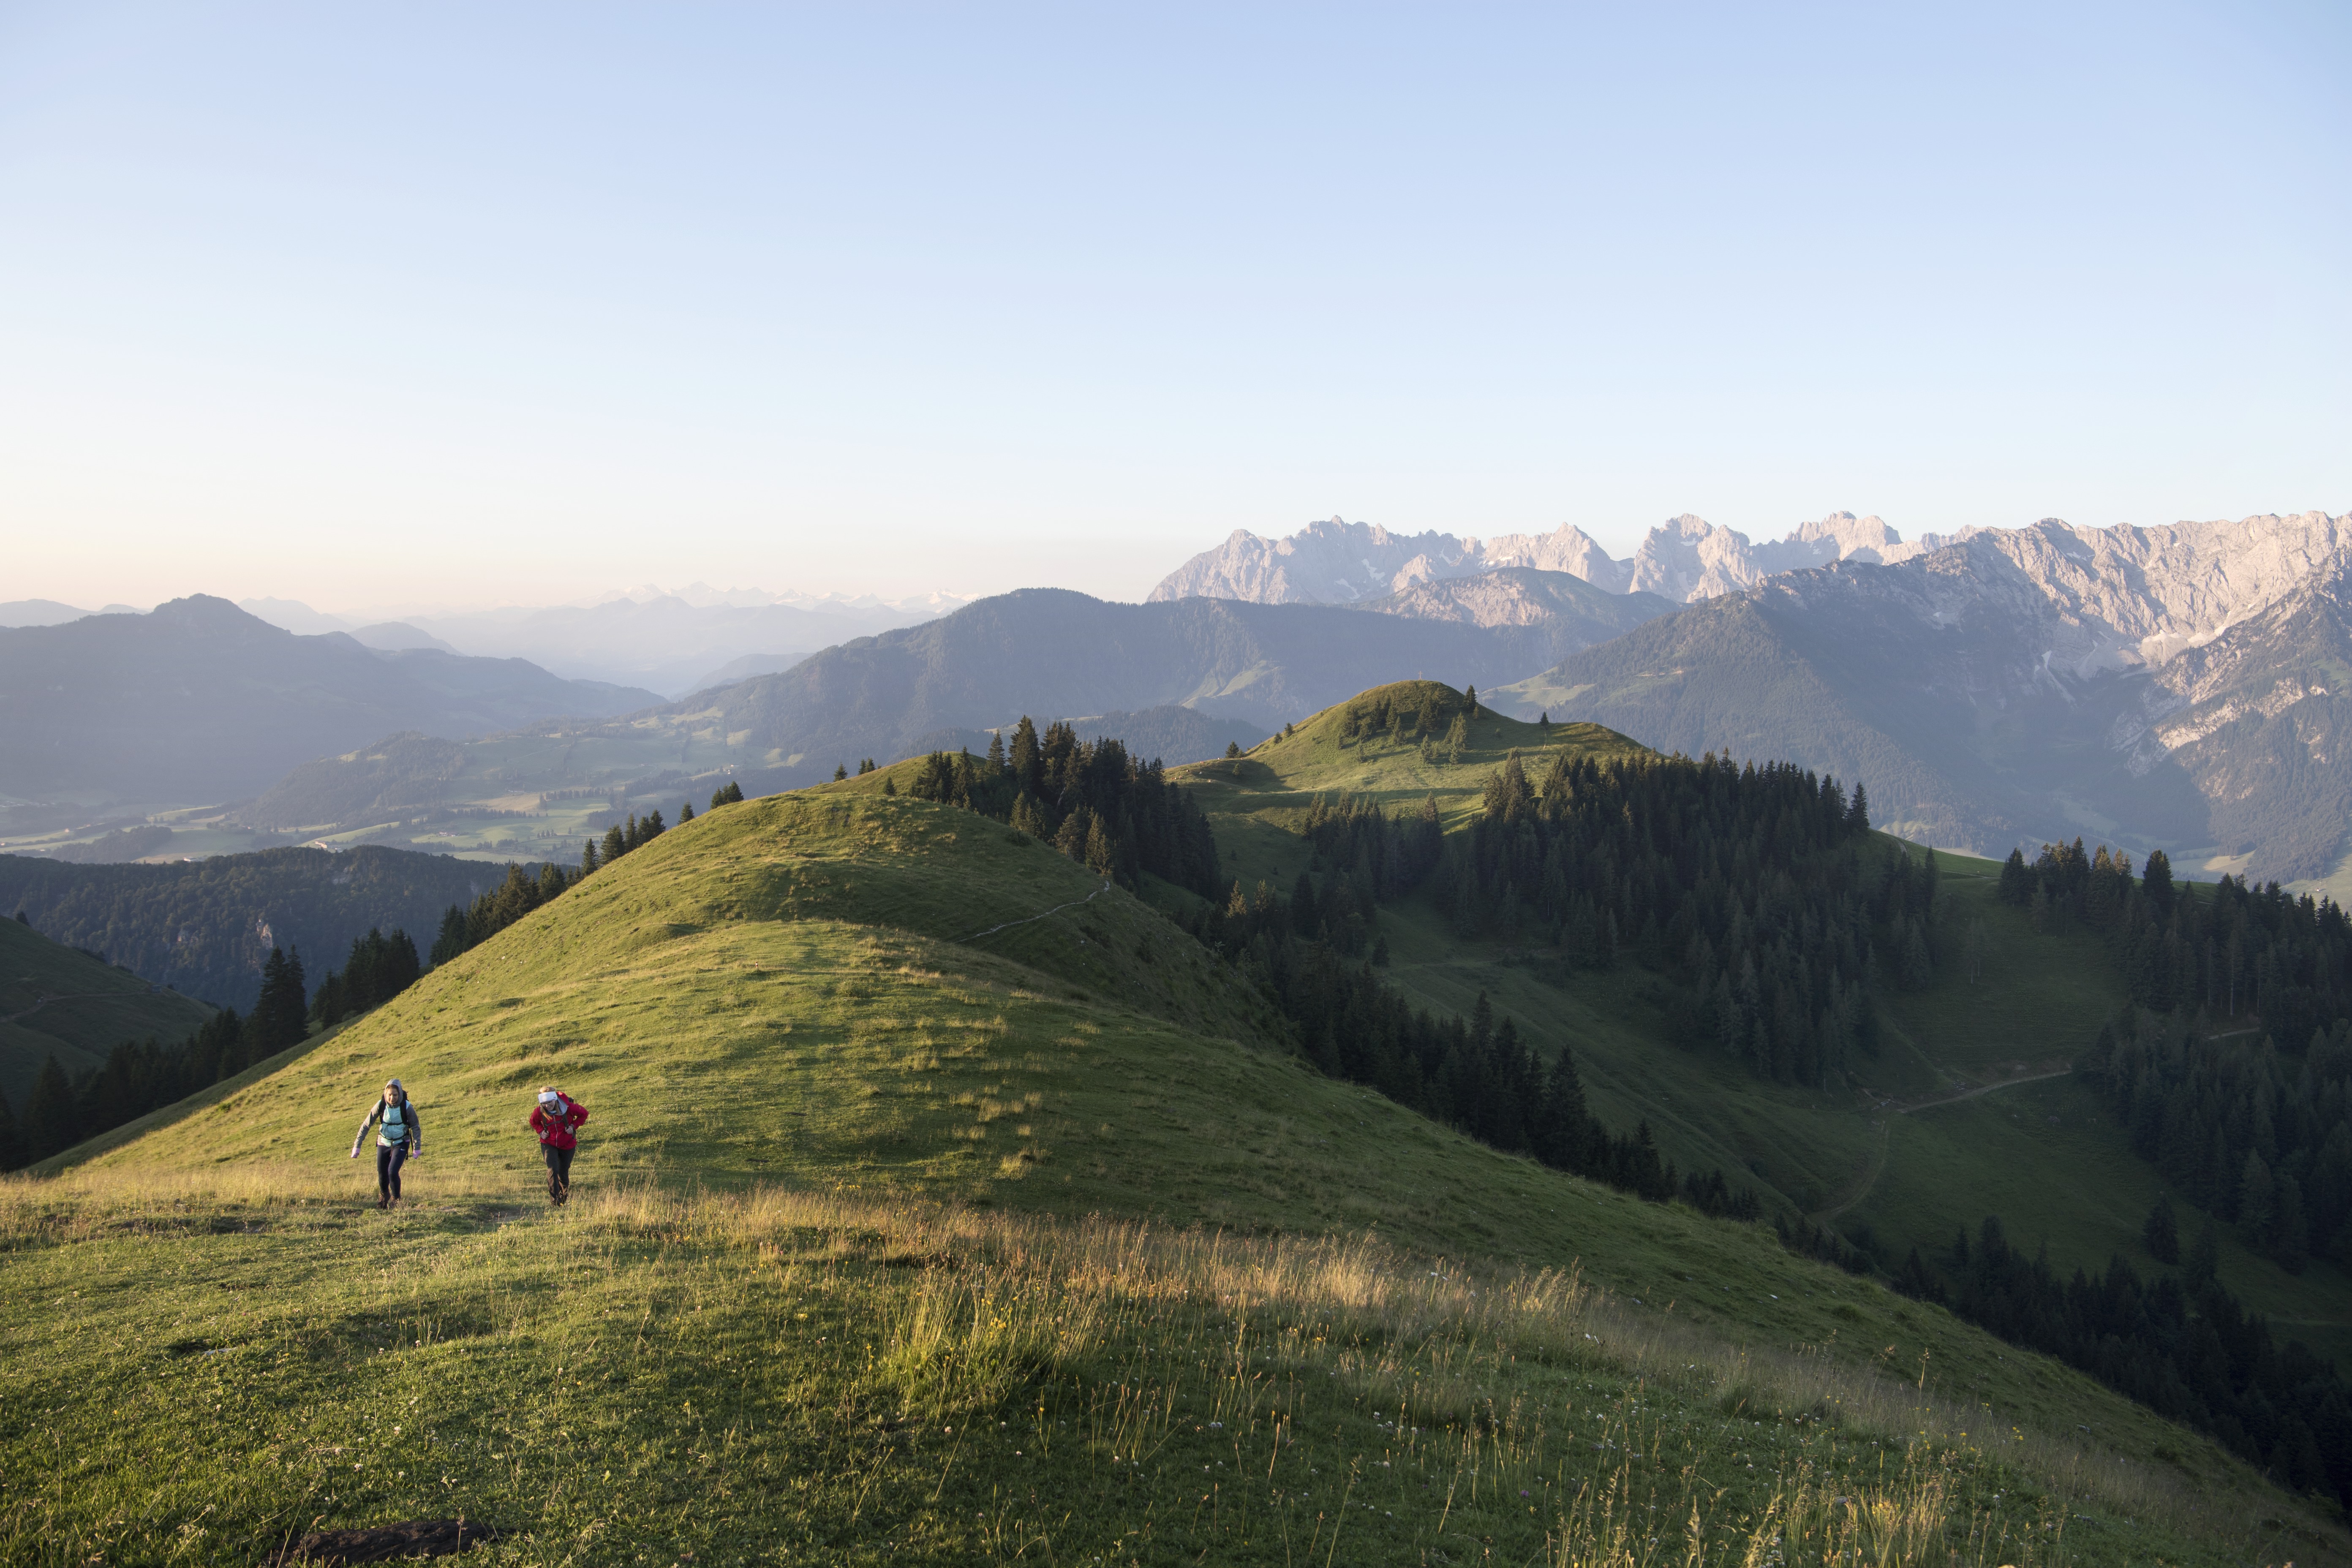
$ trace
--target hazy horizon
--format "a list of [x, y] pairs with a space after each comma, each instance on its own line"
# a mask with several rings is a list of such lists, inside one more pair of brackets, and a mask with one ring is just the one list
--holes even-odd
[[197, 590], [352, 611], [568, 603], [651, 579], [900, 597], [1052, 584], [1126, 600], [1236, 528], [1276, 536], [1336, 512], [1405, 532], [1541, 532], [1573, 522], [1622, 558], [1653, 522], [1685, 510], [1760, 539], [1838, 508], [1880, 514], [1907, 536], [2059, 517], [2090, 527], [2352, 506], [2352, 395], [2338, 370], [2352, 344], [2352, 20], [2338, 7], [2276, 5], [1619, 12], [1362, 10], [628, 12], [16, 6], [0, 19], [0, 512], [12, 542], [0, 597], [146, 604]]
[[[257, 603], [282, 602], [314, 615], [359, 626], [412, 619], [425, 621], [509, 612], [593, 607], [618, 601], [673, 597], [701, 606], [726, 603], [910, 606], [928, 597], [943, 601], [939, 613], [949, 613], [960, 604], [1024, 587], [1072, 587], [1062, 582], [1017, 583], [975, 594], [938, 587], [897, 595], [852, 588], [730, 583], [721, 587], [698, 579], [689, 583], [644, 583], [555, 599], [530, 600], [485, 596], [462, 599], [338, 602], [290, 594], [258, 595], [197, 585], [143, 603], [111, 595], [80, 603], [54, 594], [14, 593], [0, 603], [48, 600], [92, 614], [110, 608], [146, 613], [168, 600], [205, 593], [250, 608]], [[1231, 537], [1231, 530], [1173, 559], [1129, 591], [1078, 590], [1114, 602], [1140, 603], [1156, 584], [1186, 561]], [[2159, 527], [2198, 522], [2233, 521], [2262, 513], [2241, 512], [2208, 517], [2079, 526]], [[1734, 528], [1755, 544], [1780, 539], [1801, 524], [1831, 514], [1824, 512], [1767, 530]], [[1653, 524], [1645, 523], [1618, 542], [1596, 533], [1595, 537], [1617, 560], [1628, 559]], [[1321, 520], [1308, 519], [1287, 529], [1247, 529], [1264, 538], [1279, 539]], [[2282, 517], [2347, 510], [2325, 507], [2277, 507], [2267, 510]], [[1923, 532], [1950, 533], [1956, 530], [1906, 530], [1881, 517], [1904, 541], [1916, 541]], [[1975, 526], [2016, 529], [2051, 519], [2044, 513], [2016, 521]], [[1437, 531], [1484, 539], [1507, 531], [1470, 529]], [[1874, 516], [1868, 509], [1835, 508], [1860, 517]], [[1346, 518], [1345, 521], [1370, 523], [1376, 520]]]

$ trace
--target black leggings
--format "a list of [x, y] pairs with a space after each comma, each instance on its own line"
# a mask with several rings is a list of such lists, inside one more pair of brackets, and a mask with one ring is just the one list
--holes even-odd
[[570, 1184], [570, 1172], [577, 1148], [559, 1148], [551, 1144], [542, 1144], [542, 1150], [549, 1173], [549, 1192], [551, 1200], [560, 1204], [567, 1199]]
[[398, 1145], [389, 1147], [379, 1145], [377, 1155], [380, 1199], [397, 1199], [402, 1195], [401, 1170], [408, 1156], [408, 1145], [404, 1142]]

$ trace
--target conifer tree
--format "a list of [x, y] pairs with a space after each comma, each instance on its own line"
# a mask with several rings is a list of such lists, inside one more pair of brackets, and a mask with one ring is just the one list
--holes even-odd
[[428, 954], [430, 963], [436, 967], [459, 956], [468, 949], [467, 912], [459, 906], [450, 905], [445, 912], [437, 934]]
[[54, 1055], [48, 1055], [37, 1073], [27, 1107], [24, 1134], [27, 1163], [35, 1163], [64, 1151], [79, 1141], [75, 1100], [69, 1080]]
[[848, 777], [845, 764], [837, 763], [833, 776], [834, 782], [839, 782]]
[[1043, 750], [1037, 731], [1029, 716], [1024, 714], [1016, 724], [1010, 748], [1009, 762], [1016, 792], [1026, 792], [1034, 795], [1042, 794], [1044, 780]]
[[609, 864], [623, 857], [633, 845], [620, 825], [614, 825], [607, 829], [603, 840], [602, 850], [602, 863]]
[[1118, 869], [1116, 855], [1111, 837], [1105, 829], [1103, 816], [1095, 815], [1089, 823], [1085, 852], [1085, 863], [1090, 870], [1100, 876], [1110, 877]]
[[1300, 937], [1313, 937], [1322, 922], [1322, 916], [1318, 913], [1314, 888], [1309, 874], [1302, 869], [1294, 886], [1289, 902], [1294, 930]]
[[601, 862], [596, 839], [592, 837], [584, 840], [581, 862], [581, 875], [584, 877], [597, 869]]
[[657, 808], [648, 814], [640, 825], [641, 843], [648, 843], [667, 830], [661, 812]]
[[2300, 1184], [2291, 1171], [2282, 1171], [2275, 1178], [2275, 1213], [2271, 1234], [2271, 1256], [2287, 1272], [2299, 1275], [2309, 1263], [2310, 1239]]
[[2032, 898], [2032, 881], [2021, 847], [2014, 847], [2003, 864], [2000, 876], [1996, 895], [2000, 901], [2016, 907], [2025, 907]]
[[894, 777], [886, 775], [882, 785], [881, 794], [886, 796], [895, 796], [898, 793]]
[[992, 731], [986, 755], [989, 770], [993, 773], [1001, 775], [1007, 771], [1008, 764], [1003, 731], [999, 730]]
[[2183, 1259], [2182, 1285], [2193, 1294], [2218, 1280], [2219, 1245], [2218, 1237], [2212, 1223], [2209, 1220], [2189, 1249]]
[[2267, 1248], [2276, 1211], [2276, 1185], [2270, 1167], [2258, 1150], [2249, 1150], [2240, 1176], [2237, 1221], [2249, 1244], [2258, 1248]]
[[307, 1035], [308, 999], [299, 952], [291, 955], [275, 947], [264, 965], [260, 993], [246, 1029], [247, 1066], [300, 1042]]
[[1848, 834], [1858, 834], [1868, 829], [1870, 825], [1864, 788], [1861, 782], [1856, 781], [1845, 818]]
[[2162, 849], [2150, 851], [2142, 872], [2141, 891], [2158, 921], [2170, 919], [2175, 906], [2175, 887], [2168, 858]]
[[1226, 759], [1230, 760], [1241, 758], [1243, 752], [1236, 741], [1229, 741], [1228, 745], [1223, 754]]
[[2180, 1260], [2180, 1248], [2175, 1215], [2168, 1198], [2160, 1195], [2147, 1215], [2143, 1227], [2143, 1239], [2150, 1255], [2161, 1263], [2175, 1264]]
[[681, 803], [678, 823], [681, 826], [694, 819], [695, 812], [690, 799]]

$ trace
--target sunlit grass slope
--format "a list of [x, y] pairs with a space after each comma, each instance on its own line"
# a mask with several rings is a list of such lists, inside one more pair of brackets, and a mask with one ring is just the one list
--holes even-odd
[[21, 1114], [42, 1061], [53, 1054], [70, 1075], [100, 1067], [113, 1047], [126, 1040], [154, 1038], [174, 1043], [203, 1024], [212, 1009], [175, 992], [155, 989], [131, 973], [52, 941], [0, 910], [0, 1090]]
[[[1896, 1250], [1947, 1246], [1956, 1226], [1997, 1212], [2029, 1244], [2047, 1240], [2059, 1268], [2100, 1270], [2119, 1252], [2145, 1272], [2156, 1268], [2137, 1229], [2162, 1184], [2084, 1087], [2072, 1086], [2059, 1139], [2042, 1113], [2032, 1123], [2012, 1117], [2011, 1089], [1964, 1105], [1897, 1116], [1891, 1108], [1963, 1092], [2015, 1074], [2063, 1068], [2126, 998], [2098, 936], [2081, 929], [2046, 936], [1995, 898], [1997, 864], [1939, 852], [1941, 900], [1948, 958], [1925, 992], [1883, 992], [1885, 1039], [1850, 1088], [1818, 1089], [1765, 1083], [1718, 1053], [1670, 1043], [1665, 978], [1638, 968], [1565, 973], [1540, 945], [1514, 949], [1459, 938], [1438, 911], [1416, 899], [1382, 910], [1396, 984], [1441, 1010], [1466, 1012], [1482, 991], [1547, 1054], [1572, 1047], [1596, 1113], [1620, 1129], [1646, 1119], [1669, 1158], [1756, 1181], [1790, 1210], [1864, 1226]], [[1538, 780], [1556, 750], [1609, 757], [1641, 749], [1619, 734], [1592, 725], [1536, 725], [1482, 711], [1461, 763], [1434, 763], [1386, 736], [1347, 739], [1341, 706], [1323, 712], [1240, 759], [1178, 769], [1210, 815], [1232, 877], [1286, 892], [1311, 858], [1298, 829], [1318, 794], [1368, 795], [1391, 811], [1433, 796], [1450, 826], [1475, 817], [1486, 780], [1513, 749]], [[2224, 1237], [2224, 1278], [2249, 1303], [2325, 1352], [2352, 1344], [2352, 1279], [2323, 1261], [2297, 1279]], [[1959, 956], [1970, 924], [1982, 930], [1982, 972], [1972, 980]], [[1363, 705], [1384, 696], [1417, 705], [1418, 682], [1364, 693]], [[1933, 1131], [1949, 1123], [1971, 1131], [1955, 1138]]]
[[[0, 1186], [0, 1556], [25, 1562], [249, 1562], [288, 1531], [463, 1511], [517, 1531], [483, 1562], [1016, 1561], [1744, 1562], [1780, 1537], [1783, 1561], [2147, 1562], [2322, 1561], [2341, 1543], [2326, 1524], [2211, 1448], [2069, 1373], [1879, 1289], [1785, 1255], [1768, 1233], [1638, 1202], [1493, 1152], [1293, 1062], [1274, 1028], [1158, 913], [1060, 858], [969, 813], [842, 788], [724, 807], [635, 853], [327, 1041], [55, 1181]], [[429, 1135], [406, 1212], [381, 1217], [344, 1152], [362, 1106], [391, 1072], [415, 1089]], [[572, 1208], [546, 1210], [522, 1115], [548, 1080], [592, 1107]]]

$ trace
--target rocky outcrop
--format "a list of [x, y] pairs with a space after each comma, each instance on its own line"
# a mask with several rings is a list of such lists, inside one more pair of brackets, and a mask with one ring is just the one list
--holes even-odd
[[1613, 561], [1603, 548], [1580, 527], [1566, 525], [1549, 534], [1504, 534], [1484, 542], [1483, 557], [1487, 569], [1527, 568], [1544, 572], [1567, 574], [1611, 593], [1624, 593], [1632, 589], [1632, 563]]
[[1202, 597], [1269, 604], [1350, 604], [1388, 595], [1416, 582], [1463, 574], [1485, 569], [1476, 541], [1465, 542], [1446, 534], [1396, 535], [1375, 524], [1349, 523], [1337, 515], [1276, 541], [1238, 529], [1218, 548], [1197, 556], [1159, 584], [1147, 598], [1151, 603]]

